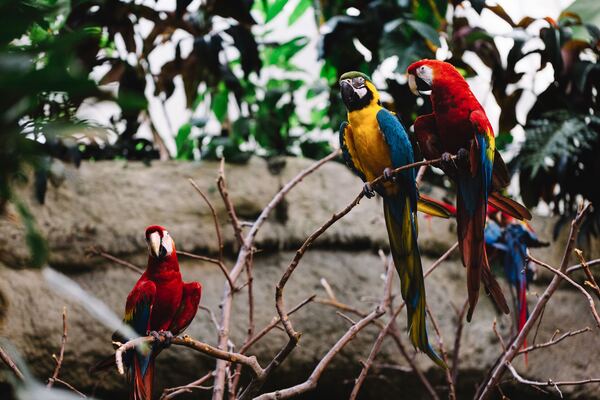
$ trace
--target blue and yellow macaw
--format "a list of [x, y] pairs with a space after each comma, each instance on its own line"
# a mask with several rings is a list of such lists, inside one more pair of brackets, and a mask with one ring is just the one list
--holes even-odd
[[[429, 343], [426, 327], [426, 299], [422, 265], [417, 240], [417, 209], [441, 217], [448, 217], [446, 210], [431, 200], [420, 200], [416, 184], [416, 174], [414, 169], [408, 169], [401, 172], [393, 179], [390, 174], [391, 170], [414, 162], [413, 149], [406, 132], [396, 116], [381, 106], [378, 92], [367, 76], [359, 72], [349, 72], [342, 75], [339, 82], [343, 101], [348, 111], [348, 122], [343, 122], [340, 129], [340, 145], [345, 160], [350, 169], [365, 182], [364, 193], [369, 198], [375, 196], [375, 191], [383, 197], [384, 213], [391, 251], [395, 266], [401, 280], [401, 294], [407, 305], [408, 325], [411, 340], [414, 346], [424, 352], [438, 365], [446, 368], [445, 364]], [[374, 188], [368, 183], [381, 175], [386, 176], [386, 182]]]

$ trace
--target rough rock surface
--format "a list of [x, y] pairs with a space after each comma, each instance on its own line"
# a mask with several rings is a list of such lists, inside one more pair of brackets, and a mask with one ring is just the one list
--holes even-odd
[[[29, 203], [51, 250], [50, 265], [69, 276], [121, 315], [125, 297], [137, 279], [135, 272], [86, 254], [86, 249], [93, 245], [143, 266], [145, 262], [144, 226], [155, 223], [167, 226], [180, 249], [207, 254], [217, 250], [211, 213], [186, 180], [193, 177], [217, 208], [229, 251], [233, 246], [226, 215], [215, 186], [217, 163], [155, 163], [150, 167], [138, 163], [100, 162], [83, 164], [79, 170], [67, 169], [67, 178], [60, 188], [50, 187], [45, 206]], [[7, 337], [24, 356], [32, 372], [42, 380], [49, 376], [54, 365], [51, 354], [58, 351], [61, 332], [60, 315], [64, 304], [69, 310], [69, 334], [62, 377], [87, 393], [94, 391], [99, 398], [124, 397], [124, 381], [112, 371], [92, 379], [86, 372], [89, 366], [111, 352], [110, 330], [96, 321], [78, 304], [56, 292], [38, 270], [27, 268], [27, 250], [21, 225], [10, 215], [0, 221], [0, 286], [0, 336]], [[369, 312], [382, 291], [383, 266], [375, 250], [386, 245], [387, 239], [379, 200], [363, 200], [359, 206], [331, 229], [308, 252], [285, 289], [286, 303], [290, 307], [310, 295], [327, 296], [319, 280], [325, 277], [340, 300]], [[356, 195], [362, 184], [339, 163], [329, 163], [305, 180], [287, 196], [285, 204], [266, 223], [256, 243], [261, 252], [255, 256], [255, 297], [256, 326], [260, 329], [275, 315], [274, 286], [304, 238]], [[301, 344], [280, 368], [269, 389], [302, 382], [319, 359], [350, 325], [326, 305], [311, 303], [292, 317], [296, 328], [303, 332]], [[528, 369], [519, 361], [514, 363], [522, 374], [537, 380], [580, 379], [600, 375], [600, 351], [596, 332], [570, 338], [557, 346], [530, 354]], [[468, 398], [499, 353], [499, 345], [490, 327], [495, 317], [505, 338], [510, 334], [511, 318], [497, 315], [491, 303], [482, 297], [471, 323], [464, 326], [458, 397]], [[282, 185], [311, 162], [290, 158], [279, 175], [270, 174], [265, 161], [255, 158], [247, 166], [227, 166], [226, 170], [231, 196], [242, 219], [252, 220]], [[456, 320], [452, 305], [460, 306], [466, 297], [464, 270], [456, 256], [444, 264], [427, 281], [428, 301], [440, 322], [447, 348], [453, 348]], [[306, 398], [345, 398], [360, 368], [359, 359], [366, 359], [377, 330], [367, 328], [337, 356], [316, 390]], [[563, 331], [594, 325], [586, 302], [579, 292], [563, 285], [547, 307], [537, 341], [549, 339], [557, 328]], [[205, 373], [214, 362], [192, 351], [174, 346], [161, 355], [157, 368], [157, 388], [182, 385]], [[360, 398], [426, 398], [421, 386], [411, 373], [381, 367], [366, 380]], [[200, 280], [204, 287], [202, 303], [217, 312], [225, 279], [215, 265], [180, 257], [184, 280]], [[420, 219], [420, 242], [426, 268], [456, 240], [452, 221]], [[264, 365], [285, 342], [285, 335], [276, 329], [252, 348]], [[243, 340], [247, 325], [246, 294], [237, 297], [232, 325], [232, 340], [239, 345]], [[201, 310], [188, 330], [190, 335], [215, 344], [217, 333], [207, 313]], [[555, 266], [559, 263], [566, 235], [566, 231], [548, 248], [533, 252]], [[391, 340], [377, 359], [377, 364], [405, 364]], [[444, 387], [443, 373], [420, 354], [416, 360], [436, 385]], [[597, 385], [563, 389], [568, 397], [600, 398]], [[536, 217], [533, 224], [544, 239], [551, 240], [552, 220]], [[506, 382], [504, 392], [518, 396], [541, 396], [538, 392]], [[530, 288], [530, 302], [543, 291], [546, 279]], [[587, 253], [590, 258], [599, 254], [597, 241]], [[23, 189], [22, 196], [29, 196], [28, 189]], [[404, 316], [398, 320], [404, 326]]]

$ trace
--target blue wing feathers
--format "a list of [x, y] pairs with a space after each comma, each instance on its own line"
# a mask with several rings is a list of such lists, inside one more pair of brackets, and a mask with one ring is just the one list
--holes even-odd
[[[381, 109], [377, 114], [377, 120], [381, 131], [390, 149], [390, 154], [393, 168], [397, 168], [414, 162], [414, 156], [413, 149], [408, 136], [404, 128], [398, 119], [391, 113], [385, 109]], [[417, 199], [417, 195], [415, 183], [416, 173], [414, 167], [400, 172], [401, 181], [404, 181], [403, 189], [407, 191], [411, 201], [411, 211], [416, 211]]]

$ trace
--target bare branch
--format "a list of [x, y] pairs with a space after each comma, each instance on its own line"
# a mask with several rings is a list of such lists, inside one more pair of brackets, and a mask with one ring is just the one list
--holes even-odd
[[590, 269], [583, 256], [583, 252], [579, 249], [575, 249], [574, 251], [576, 255], [579, 259], [586, 275], [587, 279], [586, 284], [591, 287], [598, 298], [600, 299], [600, 288], [596, 282], [594, 277]]
[[202, 255], [198, 255], [184, 251], [176, 250], [177, 254], [186, 256], [192, 258], [197, 259], [215, 264], [219, 267], [226, 278], [231, 290], [234, 291], [236, 290], [235, 285], [224, 263], [221, 259], [216, 259], [208, 257]]
[[[384, 313], [384, 309], [378, 307], [350, 328], [338, 341], [320, 361], [307, 380], [302, 383], [289, 388], [284, 389], [269, 393], [266, 393], [256, 397], [256, 400], [278, 400], [290, 398], [309, 391], [315, 388], [320, 377], [331, 361], [342, 349], [342, 348], [356, 336], [358, 332]], [[293, 341], [288, 342], [293, 344]], [[292, 347], [295, 346], [295, 342]]]
[[574, 281], [565, 274], [559, 270], [541, 261], [536, 259], [530, 255], [527, 257], [536, 264], [548, 269], [568, 282], [576, 288], [587, 298], [590, 308], [592, 314], [595, 320], [598, 327], [600, 328], [600, 317], [597, 312], [593, 299], [585, 289], [580, 285]]
[[453, 360], [451, 372], [453, 381], [455, 386], [457, 385], [458, 374], [459, 368], [458, 369], [460, 359], [459, 359], [461, 339], [462, 339], [462, 333], [464, 325], [464, 319], [466, 312], [468, 308], [468, 299], [466, 299], [461, 310], [457, 312], [457, 327], [454, 344], [452, 360]]
[[195, 181], [190, 178], [189, 181], [190, 183], [199, 194], [205, 202], [209, 208], [212, 215], [215, 228], [215, 232], [217, 236], [218, 245], [219, 251], [219, 260], [223, 263], [223, 254], [224, 246], [219, 221], [215, 210], [211, 203], [199, 187], [195, 182]]
[[222, 199], [229, 216], [234, 232], [237, 241], [240, 246], [244, 246], [244, 239], [242, 235], [242, 230], [241, 225], [236, 213], [235, 208], [229, 197], [225, 178], [224, 165], [224, 158], [221, 158], [219, 173], [217, 180], [217, 186]]
[[[263, 370], [254, 356], [248, 356], [238, 353], [228, 352], [214, 347], [206, 343], [193, 339], [186, 335], [179, 337], [175, 337], [171, 340], [171, 344], [183, 346], [193, 349], [214, 358], [225, 360], [229, 362], [242, 364], [250, 368], [254, 375], [259, 376], [263, 374]], [[124, 370], [122, 357], [123, 353], [145, 343], [151, 344], [156, 341], [162, 342], [166, 339], [163, 337], [156, 338], [152, 336], [146, 336], [133, 339], [121, 345], [115, 352], [115, 358], [118, 372], [123, 376]]]
[[502, 337], [498, 331], [497, 328], [497, 321], [495, 317], [492, 324], [492, 329], [500, 344], [502, 348], [502, 352], [505, 353], [506, 353], [506, 349], [507, 351], [506, 345]]
[[[313, 164], [299, 173], [282, 188], [278, 191], [267, 205], [253, 224], [246, 236], [238, 254], [236, 262], [230, 273], [233, 282], [235, 282], [245, 267], [247, 258], [250, 257], [253, 248], [253, 244], [256, 236], [272, 210], [283, 200], [286, 194], [305, 178], [327, 162], [333, 159], [339, 155], [339, 150], [337, 150]], [[222, 349], [226, 348], [228, 342], [230, 321], [233, 296], [233, 292], [230, 288], [226, 286], [223, 294], [220, 330], [218, 340], [218, 347]], [[218, 359], [215, 371], [215, 387], [213, 391], [213, 400], [221, 400], [223, 397], [227, 363]]]
[[600, 383], [600, 378], [591, 378], [582, 380], [566, 381], [554, 381], [550, 379], [545, 382], [528, 380], [520, 376], [516, 370], [510, 362], [506, 362], [506, 366], [509, 370], [515, 379], [521, 383], [533, 386], [552, 387], [556, 389], [560, 397], [563, 398], [562, 392], [557, 388], [560, 386], [570, 386], [583, 385], [591, 383]]
[[[448, 364], [448, 359], [447, 354], [444, 343], [442, 334], [436, 319], [432, 312], [428, 304], [426, 309], [438, 338], [438, 344], [441, 358], [447, 366]], [[455, 387], [450, 369], [444, 368], [445, 375], [449, 390], [449, 400], [456, 400], [456, 392]]]
[[64, 356], [64, 352], [67, 339], [67, 312], [66, 307], [63, 307], [62, 319], [62, 323], [63, 329], [60, 349], [58, 358], [55, 358], [56, 362], [56, 365], [52, 375], [49, 379], [47, 385], [48, 388], [51, 388], [58, 377], [63, 360]]
[[63, 385], [69, 389], [83, 398], [87, 398], [87, 396], [83, 393], [67, 382], [62, 380], [58, 378], [49, 378], [49, 384], [50, 382], [55, 383], [53, 382], [59, 383]]
[[[507, 364], [511, 362], [518, 353], [524, 342], [528, 334], [540, 316], [547, 303], [562, 281], [562, 276], [556, 273], [552, 280], [532, 310], [530, 315], [525, 324], [517, 336], [512, 341], [506, 353], [502, 355], [491, 371], [485, 381], [480, 385], [475, 396], [476, 400], [484, 400], [488, 398], [499, 382], [507, 367]], [[559, 270], [563, 275], [567, 268], [570, 257], [575, 245], [575, 238], [579, 230], [580, 224], [592, 205], [589, 203], [580, 209], [576, 218], [572, 221], [569, 235]]]
[[0, 359], [12, 370], [14, 374], [19, 380], [23, 381], [24, 377], [22, 373], [16, 365], [10, 356], [5, 351], [1, 346], [0, 348]]
[[178, 395], [183, 393], [190, 392], [194, 389], [198, 388], [200, 389], [204, 387], [200, 386], [214, 376], [214, 372], [212, 371], [203, 376], [197, 380], [190, 383], [186, 385], [177, 387], [164, 389], [164, 390], [159, 400], [168, 400], [172, 399]]
[[144, 271], [144, 269], [135, 265], [135, 264], [129, 262], [121, 259], [110, 254], [94, 246], [93, 246], [86, 250], [88, 254], [96, 255], [126, 267], [131, 270], [136, 272], [141, 275]]
[[558, 343], [565, 339], [569, 337], [578, 335], [586, 332], [591, 331], [591, 328], [587, 327], [582, 329], [567, 332], [556, 339], [555, 337], [558, 332], [558, 329], [551, 339], [545, 343], [537, 344], [519, 350], [518, 354], [527, 353], [538, 349], [548, 347]]
[[[565, 271], [568, 275], [575, 271], [583, 268], [583, 264], [577, 264], [575, 265], [571, 266]], [[595, 259], [593, 260], [587, 261], [586, 263], [588, 267], [592, 267], [600, 265], [600, 259]]]

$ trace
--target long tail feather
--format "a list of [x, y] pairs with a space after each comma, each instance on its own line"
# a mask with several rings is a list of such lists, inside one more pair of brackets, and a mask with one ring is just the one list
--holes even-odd
[[514, 200], [506, 197], [497, 192], [492, 192], [488, 199], [489, 203], [493, 206], [516, 219], [523, 220], [531, 220], [532, 216], [529, 210], [524, 206]]
[[492, 273], [489, 264], [486, 253], [484, 247], [484, 260], [481, 277], [487, 292], [489, 293], [494, 302], [501, 311], [506, 314], [510, 314], [510, 310], [504, 295], [501, 288]]
[[469, 207], [465, 204], [471, 201], [459, 189], [457, 199], [457, 223], [459, 246], [463, 263], [467, 271], [467, 284], [469, 307], [466, 320], [470, 322], [476, 305], [478, 301], [480, 286], [484, 253], [484, 240], [485, 208], [480, 204], [476, 205], [474, 212], [470, 212]]
[[417, 243], [417, 229], [415, 217], [410, 208], [409, 199], [401, 196], [384, 199], [384, 212], [391, 250], [396, 269], [401, 279], [401, 290], [402, 296], [406, 303], [408, 320], [409, 334], [413, 345], [428, 355], [430, 359], [443, 368], [447, 368], [445, 363], [430, 345], [426, 327], [426, 301], [424, 281], [421, 260]]
[[154, 371], [154, 366], [155, 362], [154, 357], [150, 357], [145, 368], [141, 364], [145, 361], [136, 356], [132, 357], [132, 365], [130, 373], [131, 384], [130, 395], [130, 400], [152, 400], [152, 394]]
[[453, 213], [454, 207], [447, 205], [424, 194], [420, 194], [417, 206], [418, 211], [429, 215], [448, 219]]

